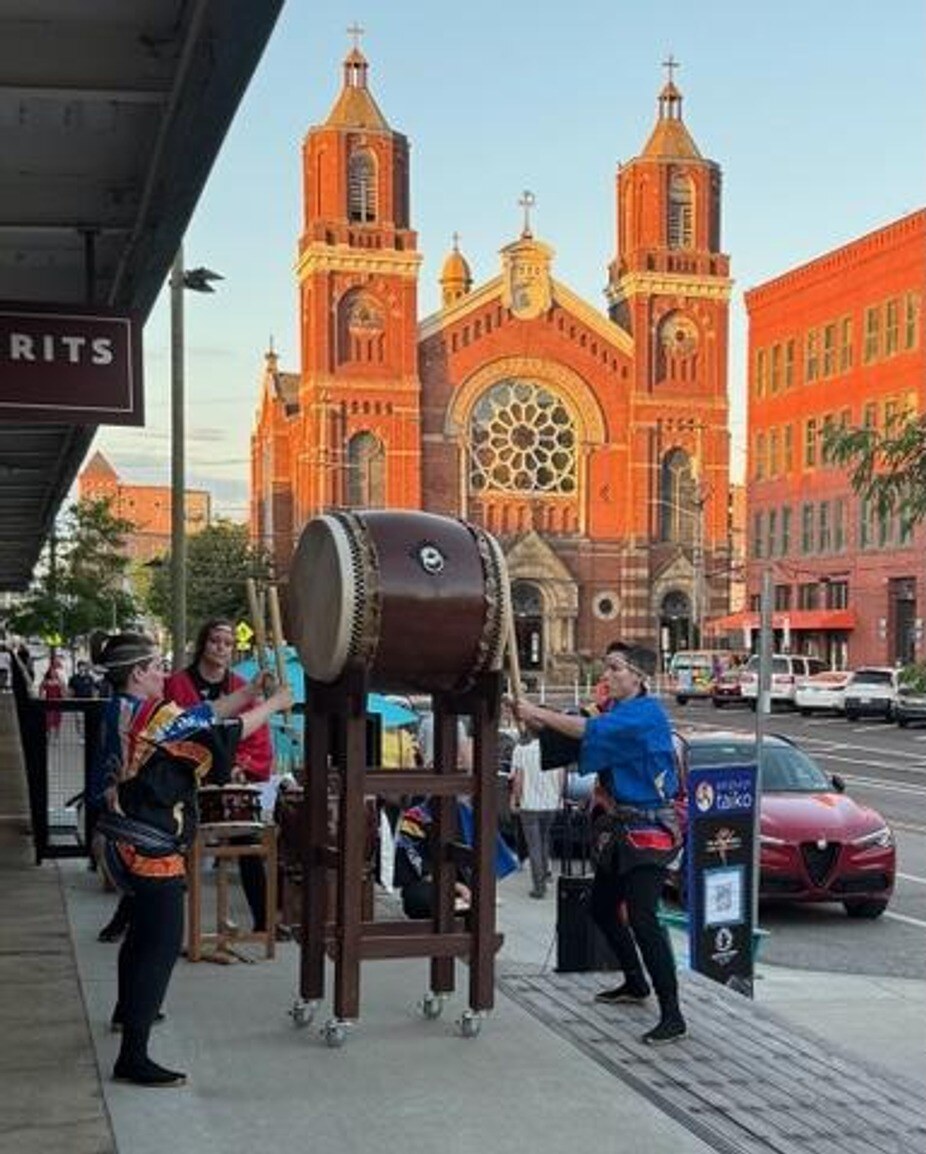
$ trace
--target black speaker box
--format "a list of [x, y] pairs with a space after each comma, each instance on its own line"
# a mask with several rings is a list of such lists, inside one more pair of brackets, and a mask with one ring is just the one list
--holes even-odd
[[592, 876], [560, 876], [557, 881], [557, 971], [562, 973], [616, 970], [620, 968], [613, 951], [591, 917], [590, 909]]

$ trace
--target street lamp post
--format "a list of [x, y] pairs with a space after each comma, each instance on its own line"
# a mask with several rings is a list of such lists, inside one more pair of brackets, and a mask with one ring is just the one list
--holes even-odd
[[170, 278], [171, 353], [171, 621], [172, 663], [175, 671], [184, 665], [187, 624], [186, 619], [186, 568], [187, 564], [185, 498], [185, 401], [184, 356], [184, 312], [183, 289], [201, 292], [214, 292], [211, 281], [224, 279], [219, 274], [202, 267], [185, 272], [182, 245], [178, 248], [172, 267]]

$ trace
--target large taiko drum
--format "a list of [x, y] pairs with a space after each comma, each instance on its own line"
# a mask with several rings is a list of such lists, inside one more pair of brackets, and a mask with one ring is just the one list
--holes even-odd
[[289, 594], [291, 635], [309, 677], [330, 684], [351, 669], [366, 669], [371, 688], [429, 692], [465, 690], [483, 672], [501, 669], [510, 594], [505, 558], [495, 538], [466, 521], [421, 512], [380, 510], [339, 512], [314, 518], [303, 531], [290, 571]]

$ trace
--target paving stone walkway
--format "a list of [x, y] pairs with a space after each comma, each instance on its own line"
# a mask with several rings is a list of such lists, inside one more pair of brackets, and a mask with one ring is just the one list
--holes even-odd
[[602, 975], [551, 973], [508, 967], [499, 976], [499, 986], [511, 998], [615, 1076], [661, 1108], [721, 1154], [926, 1154], [926, 1112], [915, 1085], [839, 1051], [809, 1032], [803, 1032], [749, 1000], [695, 973], [681, 973], [683, 1003], [690, 1034], [682, 1043], [652, 1049], [641, 1042], [642, 1033], [654, 1023], [656, 1005], [608, 1007], [593, 1002], [594, 992], [603, 986]]

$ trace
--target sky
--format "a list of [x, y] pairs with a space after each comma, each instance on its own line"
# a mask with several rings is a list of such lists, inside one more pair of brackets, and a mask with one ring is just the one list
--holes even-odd
[[[681, 62], [674, 79], [684, 95], [684, 120], [702, 154], [723, 169], [722, 247], [732, 258], [730, 381], [733, 480], [740, 479], [745, 465], [745, 290], [926, 205], [926, 4], [921, 0], [766, 0], [663, 0], [658, 4], [610, 0], [576, 0], [564, 10], [523, 0], [469, 0], [464, 4], [414, 0], [288, 0], [196, 208], [184, 245], [187, 268], [205, 265], [225, 276], [213, 296], [185, 293], [188, 486], [212, 489], [216, 513], [239, 520], [247, 517], [249, 450], [264, 354], [272, 337], [283, 370], [298, 372], [298, 301], [294, 266], [301, 221], [301, 143], [310, 126], [324, 122], [339, 90], [350, 25], [361, 24], [371, 91], [391, 127], [411, 142], [412, 221], [420, 250], [419, 313], [424, 318], [439, 306], [438, 272], [457, 231], [477, 286], [500, 272], [499, 249], [519, 236], [523, 218], [517, 203], [524, 189], [534, 192], [533, 233], [555, 249], [553, 276], [605, 312], [606, 267], [615, 255], [614, 179], [618, 163], [639, 155], [654, 123], [668, 54]], [[169, 312], [164, 291], [144, 328], [147, 425], [139, 430], [102, 429], [95, 441], [127, 483], [169, 483]]]

